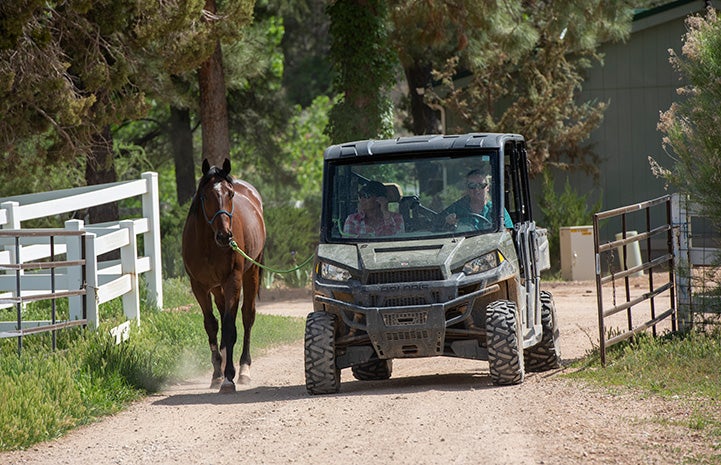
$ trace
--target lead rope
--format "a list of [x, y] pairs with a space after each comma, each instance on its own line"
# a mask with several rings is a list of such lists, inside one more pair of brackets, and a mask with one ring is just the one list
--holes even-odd
[[269, 267], [258, 262], [246, 254], [237, 244], [232, 238], [229, 243], [230, 247], [236, 252], [242, 255], [246, 259], [252, 263], [262, 268], [275, 273], [283, 274], [292, 272], [297, 270], [301, 268], [307, 264], [313, 259], [314, 255], [312, 255], [299, 265], [291, 269], [287, 270], [280, 270]]

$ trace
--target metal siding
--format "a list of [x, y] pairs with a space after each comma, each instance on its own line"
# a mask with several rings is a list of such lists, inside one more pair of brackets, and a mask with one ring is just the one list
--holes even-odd
[[[599, 168], [600, 174], [598, 185], [594, 186], [589, 177], [581, 174], [570, 177], [572, 187], [579, 193], [602, 190], [602, 209], [611, 209], [647, 200], [665, 194], [664, 181], [657, 178], [651, 173], [648, 158], [652, 156], [665, 166], [671, 166], [671, 160], [664, 152], [661, 145], [662, 135], [657, 129], [660, 112], [668, 109], [671, 103], [677, 99], [676, 89], [681, 84], [669, 61], [669, 49], [680, 50], [683, 35], [686, 31], [683, 17], [644, 29], [632, 35], [626, 43], [605, 45], [601, 50], [605, 57], [603, 70], [599, 72], [600, 64], [589, 71], [581, 95], [582, 101], [593, 99], [609, 102], [602, 125], [592, 133], [589, 141], [601, 159]], [[589, 195], [589, 204], [593, 204], [597, 195]], [[565, 184], [565, 174], [561, 182]]]

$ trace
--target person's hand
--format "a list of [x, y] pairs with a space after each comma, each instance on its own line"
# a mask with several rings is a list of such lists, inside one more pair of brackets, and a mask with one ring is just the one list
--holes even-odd
[[380, 209], [382, 213], [384, 218], [386, 219], [390, 217], [390, 213], [388, 209], [388, 199], [385, 197], [377, 197], [377, 202], [379, 203]]

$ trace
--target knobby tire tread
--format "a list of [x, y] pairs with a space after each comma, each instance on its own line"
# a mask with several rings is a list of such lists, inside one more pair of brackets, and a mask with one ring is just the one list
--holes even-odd
[[559, 341], [559, 332], [554, 301], [551, 293], [543, 290], [540, 294], [541, 307], [542, 339], [537, 345], [526, 349], [524, 354], [525, 366], [526, 371], [533, 372], [541, 372], [559, 368], [561, 365], [561, 357]]
[[488, 357], [491, 379], [494, 385], [511, 385], [523, 383], [524, 373], [523, 352], [517, 318], [516, 304], [510, 301], [500, 300], [490, 304], [486, 311], [486, 324]]
[[340, 370], [336, 365], [335, 342], [336, 316], [325, 312], [313, 312], [308, 315], [306, 322], [304, 356], [305, 354], [305, 370], [306, 388], [309, 393], [313, 395], [338, 393], [340, 388]]
[[352, 367], [352, 375], [358, 380], [366, 381], [381, 380], [386, 380], [390, 378], [392, 374], [392, 360], [372, 360]]

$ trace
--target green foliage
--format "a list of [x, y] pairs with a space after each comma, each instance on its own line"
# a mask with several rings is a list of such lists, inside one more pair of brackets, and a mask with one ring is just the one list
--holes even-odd
[[[299, 208], [289, 205], [282, 205], [266, 209], [264, 213], [267, 227], [267, 239], [264, 257], [266, 265], [277, 270], [284, 271], [294, 268], [302, 263], [314, 254], [318, 239], [319, 223], [319, 213], [313, 214], [312, 210], [304, 208]], [[264, 270], [265, 282], [267, 287], [271, 287], [281, 281], [291, 287], [302, 287], [308, 284], [313, 263], [312, 259], [308, 264], [296, 271], [289, 273], [280, 273]]]
[[692, 16], [687, 19], [688, 32], [685, 36], [681, 56], [671, 53], [671, 62], [680, 73], [687, 84], [678, 90], [682, 98], [673, 104], [668, 111], [662, 113], [658, 127], [666, 135], [663, 139], [664, 149], [669, 152], [673, 166], [669, 169], [663, 168], [657, 160], [651, 159], [652, 168], [657, 175], [663, 177], [679, 191], [690, 196], [693, 201], [700, 204], [704, 214], [710, 218], [715, 226], [721, 225], [721, 198], [718, 194], [721, 189], [721, 130], [721, 118], [718, 107], [721, 96], [721, 82], [718, 78], [721, 73], [721, 20], [713, 8], [709, 8], [704, 16]]
[[26, 447], [42, 440], [56, 438], [68, 429], [79, 424], [77, 419], [87, 416], [87, 407], [83, 401], [81, 393], [77, 388], [72, 374], [73, 368], [68, 360], [54, 355], [32, 357], [28, 355], [21, 358], [11, 355], [1, 357], [2, 371], [0, 375], [0, 389], [3, 394], [0, 398], [0, 450], [9, 450]]
[[320, 96], [315, 99], [310, 107], [303, 109], [299, 106], [295, 106], [295, 115], [291, 118], [288, 132], [284, 137], [283, 145], [288, 153], [288, 170], [294, 173], [298, 182], [299, 190], [293, 193], [292, 198], [299, 200], [314, 200], [318, 203], [322, 186], [323, 154], [324, 149], [331, 144], [327, 135], [323, 132], [328, 123], [328, 113], [332, 106], [331, 100], [325, 96]]
[[597, 350], [588, 357], [577, 363], [579, 370], [569, 375], [574, 378], [590, 380], [607, 386], [620, 385], [641, 389], [648, 392], [668, 397], [677, 396], [717, 399], [721, 398], [721, 373], [718, 369], [721, 358], [721, 336], [718, 332], [704, 333], [694, 331], [683, 334], [671, 334], [655, 338], [647, 334], [642, 334], [627, 342], [619, 343], [610, 347], [606, 354], [606, 367], [600, 371], [600, 358]]
[[388, 12], [386, 3], [382, 0], [370, 0], [366, 1], [336, 1], [327, 8], [331, 19], [330, 33], [332, 38], [330, 53], [335, 72], [334, 91], [342, 96], [330, 112], [327, 131], [333, 143], [369, 138], [388, 137], [392, 134], [392, 122], [388, 116], [393, 107], [387, 96], [387, 92], [395, 82], [395, 67], [398, 61], [390, 49], [387, 27]]
[[292, 111], [281, 88], [284, 65], [281, 46], [284, 30], [282, 19], [274, 15], [257, 19], [247, 30], [243, 40], [224, 48], [224, 71], [227, 77], [229, 118], [231, 134], [231, 157], [236, 175], [257, 185], [259, 177], [271, 178], [282, 184], [293, 184], [293, 174], [284, 170], [284, 163], [287, 155], [280, 141], [288, 129], [288, 119]]
[[560, 265], [560, 227], [587, 225], [592, 224], [593, 214], [601, 210], [601, 199], [589, 209], [587, 198], [591, 193], [577, 194], [571, 187], [567, 177], [564, 190], [560, 195], [556, 193], [553, 180], [548, 169], [543, 171], [543, 181], [541, 198], [539, 200], [539, 206], [544, 216], [544, 227], [548, 229], [549, 247], [552, 269], [558, 269]]
[[[285, 32], [282, 44], [284, 56], [284, 70], [283, 85], [289, 102], [306, 107], [310, 105], [315, 97], [321, 95], [330, 95], [331, 81], [331, 66], [328, 54], [329, 44], [329, 25], [330, 19], [325, 10], [328, 2], [324, 0], [296, 0], [288, 2], [282, 0], [267, 2], [277, 6], [277, 14], [282, 16]], [[256, 18], [264, 2], [256, 0]]]
[[213, 17], [204, 10], [205, 2], [137, 2], [130, 0], [47, 2], [22, 0], [0, 5], [0, 20], [9, 33], [0, 50], [0, 154], [18, 155], [20, 149], [37, 162], [64, 160], [92, 154], [92, 144], [106, 126], [144, 117], [148, 112], [148, 96], [176, 103], [187, 103], [188, 81], [195, 79], [195, 71], [214, 49], [218, 39], [235, 44], [243, 35], [245, 27], [252, 19], [253, 0], [219, 2]]
[[185, 272], [182, 255], [181, 239], [183, 230], [189, 207], [189, 204], [183, 205], [179, 205], [175, 202], [170, 202], [162, 206], [163, 210], [160, 216], [160, 224], [161, 238], [168, 238], [161, 241], [161, 253], [163, 276], [167, 278], [171, 278], [183, 276]]
[[[210, 370], [208, 345], [201, 312], [188, 290], [187, 279], [164, 282], [165, 297], [172, 305], [191, 311], [155, 311], [149, 308], [142, 308], [142, 326], [131, 328], [130, 339], [117, 346], [109, 334], [110, 324], [103, 324], [95, 333], [76, 328], [58, 331], [58, 350], [52, 353], [48, 338], [39, 334], [25, 337], [22, 356], [17, 357], [15, 339], [0, 339], [0, 450], [11, 450], [28, 447], [39, 442], [59, 437], [70, 429], [121, 410], [130, 402], [173, 382]], [[256, 355], [269, 347], [298, 340], [302, 337], [304, 325], [303, 319], [265, 315], [257, 315], [253, 331], [253, 350]]]
[[[566, 165], [594, 170], [596, 157], [583, 143], [602, 120], [605, 102], [590, 101], [578, 103], [576, 98], [583, 81], [583, 71], [599, 58], [595, 49], [605, 40], [623, 40], [630, 30], [632, 10], [626, 2], [610, 2], [595, 0], [585, 2], [547, 2], [542, 9], [533, 2], [488, 2], [488, 9], [479, 9], [470, 1], [465, 6], [481, 11], [483, 15], [469, 13], [468, 22], [461, 31], [458, 50], [444, 57], [445, 64], [436, 68], [435, 78], [443, 84], [428, 94], [430, 102], [443, 104], [448, 111], [460, 117], [459, 126], [484, 131], [522, 133], [529, 141], [530, 173], [539, 174], [547, 164]], [[461, 86], [455, 79], [460, 71], [468, 71], [472, 74]], [[447, 132], [455, 132], [463, 128], [450, 127]]]

